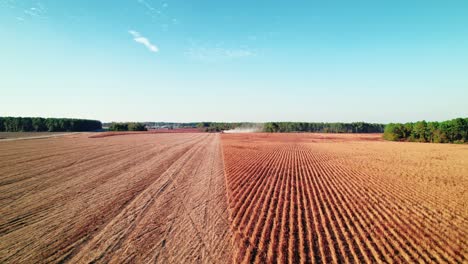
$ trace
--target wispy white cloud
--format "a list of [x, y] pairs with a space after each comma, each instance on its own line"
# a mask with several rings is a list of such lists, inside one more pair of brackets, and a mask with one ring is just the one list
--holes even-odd
[[36, 2], [35, 6], [24, 9], [24, 14], [28, 15], [32, 17], [45, 18], [46, 16], [47, 10], [44, 5], [40, 2]]
[[142, 4], [144, 6], [148, 9], [152, 11], [154, 11], [157, 9], [155, 8], [145, 1], [143, 0], [138, 0], [138, 3]]
[[178, 20], [169, 14], [169, 5], [166, 1], [162, 0], [157, 1], [141, 0], [135, 0], [145, 11], [145, 15], [150, 17], [152, 22], [159, 26], [161, 30], [165, 32], [169, 31], [170, 27], [174, 25], [179, 24]]
[[8, 8], [14, 10], [15, 10], [16, 20], [19, 21], [24, 21], [28, 19], [35, 19], [33, 18], [46, 19], [47, 17], [47, 9], [45, 5], [41, 1], [37, 1], [34, 3], [26, 3], [26, 1], [6, 0], [0, 0], [0, 9], [4, 8]]
[[201, 47], [193, 48], [193, 47], [188, 49], [185, 53], [189, 58], [201, 61], [210, 62], [215, 62], [223, 60], [227, 60], [236, 59], [254, 56], [256, 54], [252, 51], [247, 49], [236, 49], [214, 48], [209, 48]]
[[133, 36], [134, 41], [135, 41], [138, 43], [142, 44], [148, 48], [148, 50], [155, 53], [159, 51], [158, 47], [150, 42], [150, 40], [143, 36], [138, 32], [133, 30], [129, 30], [128, 32]]

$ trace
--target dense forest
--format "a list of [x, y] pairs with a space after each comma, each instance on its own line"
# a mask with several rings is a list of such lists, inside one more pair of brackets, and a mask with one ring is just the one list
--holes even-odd
[[413, 123], [390, 123], [385, 127], [384, 136], [385, 139], [393, 141], [406, 141], [421, 142], [444, 143], [464, 143], [468, 142], [468, 118], [458, 118], [441, 122], [431, 122], [421, 121]]
[[[195, 122], [187, 123], [167, 122], [137, 122], [144, 125], [149, 129], [154, 128], [154, 129], [159, 128], [166, 128], [170, 129], [183, 128], [196, 128], [199, 123]], [[115, 122], [106, 122], [108, 123], [103, 123], [103, 127], [109, 127]]]
[[196, 128], [198, 124], [197, 122], [184, 123], [170, 122], [144, 122], [145, 125], [151, 127], [164, 127], [172, 129], [175, 128]]
[[108, 129], [111, 131], [146, 131], [147, 129], [144, 123], [127, 122], [125, 123], [110, 123]]
[[92, 131], [102, 129], [102, 125], [100, 121], [96, 120], [79, 119], [65, 118], [52, 118], [30, 117], [0, 117], [0, 132], [40, 132], [44, 131], [53, 132], [86, 131]]
[[264, 124], [264, 132], [309, 132], [332, 133], [383, 133], [385, 125], [381, 124], [377, 124], [361, 122], [345, 123], [320, 123], [298, 122], [269, 122]]

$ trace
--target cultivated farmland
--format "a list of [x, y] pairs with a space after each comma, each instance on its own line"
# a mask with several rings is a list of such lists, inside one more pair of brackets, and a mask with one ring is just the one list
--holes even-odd
[[0, 140], [6, 141], [7, 140], [26, 139], [39, 138], [43, 138], [56, 136], [60, 136], [75, 133], [73, 132], [0, 132]]
[[0, 263], [54, 263], [68, 261], [72, 263], [107, 262], [115, 263], [130, 262], [185, 263], [218, 263], [231, 259], [230, 254], [231, 247], [222, 162], [219, 144], [219, 134], [165, 134], [118, 136], [99, 138], [90, 138], [85, 134], [64, 137], [32, 140], [0, 142]]
[[380, 134], [269, 134], [263, 133], [225, 134], [191, 133], [112, 132], [108, 133], [84, 133], [28, 140], [0, 141], [0, 263], [147, 263], [266, 263], [270, 262], [289, 263], [466, 263], [468, 255], [468, 145], [430, 144], [382, 141]]
[[234, 259], [239, 263], [279, 261], [285, 263], [336, 263], [409, 262], [462, 263], [467, 261], [468, 146], [381, 142], [378, 135], [261, 134], [223, 134], [223, 146], [231, 222], [236, 248]]

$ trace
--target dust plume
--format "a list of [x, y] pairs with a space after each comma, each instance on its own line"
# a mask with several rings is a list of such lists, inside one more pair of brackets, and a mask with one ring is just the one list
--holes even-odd
[[230, 130], [226, 130], [222, 132], [226, 133], [255, 133], [262, 132], [264, 127], [262, 123], [253, 123], [251, 124], [244, 124], [240, 126]]

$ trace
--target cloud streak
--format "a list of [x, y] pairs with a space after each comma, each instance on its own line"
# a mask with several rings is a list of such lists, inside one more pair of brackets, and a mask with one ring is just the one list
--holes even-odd
[[215, 62], [224, 60], [228, 60], [244, 58], [248, 57], [255, 56], [254, 52], [248, 49], [229, 49], [217, 47], [216, 48], [196, 47], [191, 47], [184, 53], [190, 58], [196, 60], [208, 62]]
[[133, 36], [134, 41], [143, 45], [147, 47], [149, 51], [156, 53], [159, 52], [159, 48], [155, 45], [150, 42], [150, 40], [143, 36], [138, 32], [133, 30], [129, 30], [128, 32]]
[[[153, 1], [139, 0], [135, 0], [145, 11], [145, 15], [150, 17], [153, 23], [156, 23], [160, 28], [163, 32], [169, 31], [170, 27], [173, 25], [179, 24], [179, 21], [175, 18], [168, 14], [169, 4], [165, 0]], [[148, 2], [154, 2], [151, 4]]]
[[35, 19], [33, 18], [46, 19], [47, 17], [47, 9], [40, 0], [33, 4], [29, 3], [24, 3], [20, 1], [12, 0], [0, 0], [0, 9], [5, 7], [16, 11], [22, 14], [16, 13], [16, 21], [24, 21], [28, 19]]
[[139, 0], [137, 1], [151, 11], [155, 11], [156, 9], [148, 3], [146, 1], [142, 0]]

